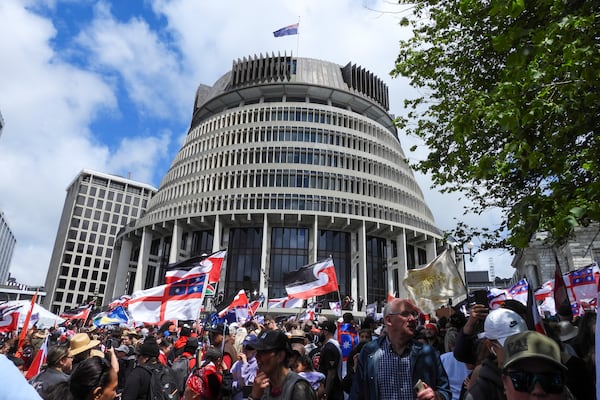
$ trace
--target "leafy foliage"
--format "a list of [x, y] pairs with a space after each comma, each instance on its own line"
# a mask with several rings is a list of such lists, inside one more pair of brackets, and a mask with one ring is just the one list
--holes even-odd
[[[414, 37], [400, 42], [400, 50], [392, 75], [408, 77], [414, 87], [422, 89], [423, 97], [407, 100], [408, 118], [398, 118], [397, 124], [409, 134], [422, 138], [430, 151], [426, 159], [412, 166], [432, 176], [434, 184], [446, 192], [462, 191], [473, 203], [465, 212], [479, 213], [495, 207], [501, 210], [504, 219], [498, 229], [484, 234], [486, 247], [527, 247], [530, 237], [537, 231], [548, 231], [557, 244], [568, 238], [575, 226], [600, 220], [600, 2], [580, 0], [429, 0], [413, 2], [413, 16], [401, 22], [412, 27]], [[468, 235], [466, 228], [462, 223], [457, 229]], [[498, 232], [510, 232], [502, 237]]]

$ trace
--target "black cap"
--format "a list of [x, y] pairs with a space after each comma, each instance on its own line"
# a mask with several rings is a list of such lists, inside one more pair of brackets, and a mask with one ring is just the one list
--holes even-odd
[[229, 331], [229, 327], [224, 325], [225, 324], [216, 324], [218, 325], [214, 325], [209, 328], [208, 327], [208, 331], [212, 333], [216, 333], [228, 335], [230, 334]]
[[253, 348], [260, 351], [265, 350], [285, 350], [290, 353], [290, 346], [289, 341], [287, 336], [284, 332], [276, 330], [268, 330], [260, 333], [257, 338], [252, 345]]
[[332, 333], [336, 332], [337, 326], [333, 321], [326, 320], [328, 321], [324, 321], [320, 324], [321, 330], [325, 330]]

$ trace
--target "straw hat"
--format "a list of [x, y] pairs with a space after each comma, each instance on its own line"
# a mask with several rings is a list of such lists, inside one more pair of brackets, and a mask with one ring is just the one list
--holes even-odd
[[86, 333], [78, 333], [73, 336], [70, 340], [70, 346], [71, 354], [74, 356], [87, 350], [94, 348], [100, 344], [100, 340], [91, 340]]

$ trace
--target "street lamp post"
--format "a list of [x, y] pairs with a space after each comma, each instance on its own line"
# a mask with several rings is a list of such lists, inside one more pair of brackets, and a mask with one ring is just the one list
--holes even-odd
[[[467, 273], [465, 255], [469, 254], [469, 261], [472, 262], [473, 260], [473, 255], [472, 250], [474, 247], [474, 243], [470, 241], [466, 243], [462, 243], [461, 246], [462, 251], [455, 254], [460, 255], [462, 255], [463, 267], [464, 280], [465, 288], [467, 296], [468, 296], [469, 292], [468, 288]], [[465, 246], [466, 248], [469, 251], [465, 251]]]

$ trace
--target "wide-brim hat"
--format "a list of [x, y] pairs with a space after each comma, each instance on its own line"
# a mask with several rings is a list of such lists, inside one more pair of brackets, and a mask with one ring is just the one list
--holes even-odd
[[75, 356], [76, 355], [93, 348], [100, 344], [100, 340], [93, 340], [85, 333], [78, 333], [73, 336], [70, 340], [70, 347], [71, 355]]
[[572, 339], [576, 337], [578, 333], [578, 327], [574, 326], [570, 321], [559, 321], [557, 328], [559, 339], [564, 342]]

